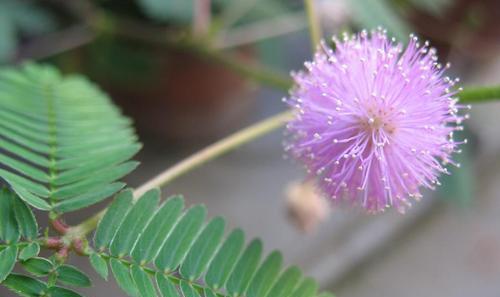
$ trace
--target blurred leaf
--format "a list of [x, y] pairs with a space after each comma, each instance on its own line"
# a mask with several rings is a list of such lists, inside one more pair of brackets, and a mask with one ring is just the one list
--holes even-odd
[[436, 16], [438, 16], [442, 15], [444, 11], [453, 1], [454, 0], [409, 0], [409, 2], [413, 5], [418, 8], [426, 11]]
[[26, 34], [31, 35], [36, 35], [46, 33], [52, 31], [56, 29], [56, 23], [52, 15], [46, 10], [29, 2], [23, 1], [16, 1], [10, 0], [11, 4], [10, 10], [15, 21], [15, 23], [19, 30]]
[[405, 22], [397, 13], [387, 0], [351, 0], [349, 3], [353, 12], [355, 22], [364, 29], [371, 30], [369, 29], [374, 29], [380, 26], [388, 30], [389, 36], [393, 35], [395, 37], [400, 41], [406, 41], [411, 30]]
[[[0, 74], [0, 115], [2, 119], [0, 126], [0, 139], [5, 153], [0, 154], [0, 177], [20, 198], [35, 208], [60, 212], [72, 211], [92, 205], [110, 197], [126, 184], [116, 181], [126, 175], [137, 166], [137, 162], [128, 161], [140, 148], [130, 122], [100, 89], [88, 80], [76, 75], [63, 77], [58, 70], [50, 66], [27, 64], [22, 67], [1, 69]], [[37, 227], [29, 210], [18, 208], [18, 218], [24, 225], [21, 231], [29, 238], [36, 235]], [[57, 171], [57, 177], [53, 178], [48, 173]], [[12, 242], [12, 233], [4, 239]], [[110, 158], [110, 150], [114, 150], [115, 156]]]
[[193, 16], [193, 8], [194, 10], [193, 0], [137, 0], [139, 5], [143, 9], [144, 13], [154, 20], [162, 22], [167, 22], [169, 21], [182, 24], [189, 24]]
[[45, 33], [54, 30], [56, 26], [54, 19], [49, 13], [49, 12], [29, 1], [9, 0], [0, 0], [0, 63], [9, 60], [14, 55], [17, 45], [18, 33], [22, 33], [30, 36]]
[[[447, 168], [451, 175], [443, 175], [440, 181], [442, 185], [438, 189], [438, 196], [462, 206], [468, 206], [472, 200], [475, 186], [475, 180], [472, 163], [472, 157], [473, 155], [471, 151], [470, 145], [463, 145], [459, 148], [463, 149], [461, 154], [454, 154], [453, 158], [455, 162], [460, 164], [459, 168], [450, 164]], [[463, 133], [456, 133], [455, 139], [462, 139], [469, 134], [465, 132]]]
[[7, 10], [3, 7], [3, 3], [0, 3], [0, 63], [6, 61], [12, 57], [15, 51], [16, 47], [16, 36], [15, 27], [11, 19]]

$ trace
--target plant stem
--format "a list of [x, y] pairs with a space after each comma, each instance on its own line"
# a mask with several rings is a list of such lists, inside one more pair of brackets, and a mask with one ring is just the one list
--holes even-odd
[[308, 27], [307, 21], [303, 12], [291, 13], [275, 17], [273, 19], [253, 22], [247, 25], [242, 25], [219, 34], [215, 41], [215, 46], [218, 50], [237, 47], [251, 44], [256, 42], [281, 36], [295, 32]]
[[156, 187], [160, 187], [172, 181], [178, 177], [229, 151], [231, 151], [250, 141], [267, 134], [284, 125], [287, 121], [291, 119], [292, 111], [286, 111], [235, 133], [203, 149], [160, 174], [156, 177], [135, 190], [134, 195], [135, 193], [136, 198], [141, 196], [147, 191]]
[[[292, 118], [292, 111], [285, 111], [255, 124], [237, 132], [207, 147], [185, 159], [173, 166], [169, 168], [141, 186], [134, 191], [134, 199], [138, 199], [146, 192], [154, 188], [163, 186], [171, 182], [177, 178], [210, 161], [251, 141], [267, 134], [281, 127]], [[84, 236], [96, 228], [99, 221], [105, 213], [105, 209], [80, 224], [69, 229], [66, 235], [71, 238], [79, 238]]]
[[193, 35], [198, 36], [204, 37], [208, 33], [211, 21], [211, 0], [194, 0], [194, 9], [193, 30]]
[[500, 99], [500, 86], [491, 86], [487, 87], [474, 87], [466, 88], [458, 94], [461, 103], [479, 103], [491, 101], [495, 99]]
[[316, 13], [315, 0], [304, 0], [305, 7], [307, 12], [307, 16], [308, 18], [311, 41], [311, 48], [313, 53], [320, 42], [322, 35], [321, 31], [320, 20], [317, 15]]
[[292, 86], [292, 81], [288, 76], [258, 64], [245, 62], [233, 54], [219, 50], [207, 43], [193, 38], [187, 35], [176, 35], [166, 30], [156, 30], [144, 26], [140, 23], [130, 20], [121, 18], [119, 19], [107, 14], [102, 14], [97, 18], [92, 20], [91, 25], [96, 34], [108, 34], [130, 39], [151, 44], [156, 44], [179, 50], [185, 50], [209, 61], [220, 63], [229, 69], [242, 76], [267, 85], [286, 91]]

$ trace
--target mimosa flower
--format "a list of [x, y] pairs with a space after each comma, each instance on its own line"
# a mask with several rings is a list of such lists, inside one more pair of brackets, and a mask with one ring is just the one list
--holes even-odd
[[378, 212], [392, 206], [402, 212], [411, 204], [410, 198], [421, 199], [421, 188], [433, 189], [439, 184], [438, 177], [442, 174], [448, 174], [446, 164], [450, 163], [459, 166], [451, 158], [452, 153], [459, 151], [458, 145], [467, 141], [453, 140], [453, 132], [464, 128], [460, 124], [469, 115], [460, 115], [459, 110], [466, 107], [458, 104], [455, 95], [461, 89], [454, 87], [459, 79], [451, 79], [443, 74], [450, 65], [443, 66], [438, 62], [435, 49], [429, 47], [426, 41], [422, 46], [416, 37], [412, 35], [406, 48], [387, 37], [386, 32], [380, 29], [370, 33], [364, 31], [357, 35], [344, 37], [341, 42], [334, 37], [335, 51], [323, 42], [313, 61], [304, 63], [307, 71], [294, 74], [296, 85], [286, 102], [296, 111], [296, 117], [286, 126], [290, 136], [285, 147], [286, 151], [305, 165], [311, 178], [316, 178], [320, 189], [335, 202], [346, 201], [363, 207], [371, 212]]

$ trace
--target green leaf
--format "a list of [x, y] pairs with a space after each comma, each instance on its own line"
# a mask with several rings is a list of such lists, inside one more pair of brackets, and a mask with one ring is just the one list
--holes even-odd
[[262, 241], [258, 240], [253, 240], [244, 252], [238, 261], [231, 276], [228, 280], [226, 286], [227, 291], [230, 295], [237, 296], [244, 295], [253, 276], [258, 266], [262, 251]]
[[44, 258], [37, 257], [21, 262], [21, 263], [25, 270], [29, 272], [34, 275], [39, 277], [48, 275], [52, 270], [54, 266], [52, 262]]
[[15, 27], [10, 16], [8, 12], [4, 7], [0, 6], [0, 63], [4, 62], [8, 60], [12, 57], [15, 52], [17, 42], [16, 37]]
[[[63, 213], [84, 208], [108, 198], [125, 185], [117, 181], [136, 167], [138, 163], [129, 160], [140, 147], [130, 123], [111, 102], [109, 98], [92, 83], [79, 76], [63, 76], [53, 67], [27, 64], [19, 68], [5, 68], [0, 70], [0, 116], [5, 120], [0, 121], [0, 143], [5, 152], [0, 153], [0, 177], [19, 195], [21, 199], [35, 208]], [[23, 14], [18, 16], [18, 21], [29, 27], [26, 16]]]
[[[56, 24], [54, 19], [52, 15], [47, 10], [42, 8], [41, 6], [31, 2], [18, 1], [12, 0], [8, 0], [6, 1], [11, 4], [9, 12], [10, 11], [14, 20], [15, 24], [20, 31], [28, 35], [36, 35], [49, 32], [56, 28]], [[6, 0], [2, 0], [5, 2]]]
[[38, 255], [40, 251], [40, 247], [38, 243], [34, 242], [33, 242], [29, 244], [22, 249], [19, 255], [19, 259], [23, 261], [25, 261]]
[[136, 265], [133, 265], [130, 269], [132, 277], [139, 292], [142, 297], [155, 297], [156, 295], [156, 291], [147, 273], [140, 267]]
[[352, 10], [355, 21], [364, 29], [374, 29], [380, 26], [388, 30], [389, 35], [393, 35], [400, 41], [406, 41], [411, 30], [409, 27], [401, 17], [394, 9], [388, 0], [381, 0], [377, 1], [369, 0], [353, 0], [349, 2], [349, 4]]
[[[225, 221], [219, 217], [213, 219], [203, 228], [206, 212], [205, 206], [194, 206], [180, 216], [184, 202], [181, 197], [171, 198], [158, 207], [160, 194], [158, 190], [151, 190], [138, 199], [136, 203], [132, 204], [132, 191], [125, 191], [119, 194], [99, 224], [95, 240], [100, 247], [99, 252], [90, 256], [92, 265], [100, 274], [107, 274], [106, 261], [110, 262], [113, 275], [119, 286], [130, 296], [157, 296], [153, 275], [156, 279], [156, 285], [162, 296], [171, 297], [181, 296], [228, 297], [244, 296], [249, 297], [314, 297], [317, 286], [313, 280], [302, 277], [300, 270], [296, 267], [289, 268], [278, 278], [281, 269], [282, 257], [278, 251], [272, 252], [259, 266], [262, 250], [262, 243], [257, 239], [252, 241], [242, 253], [245, 241], [243, 232], [238, 229], [230, 233], [219, 249], [219, 246], [224, 233]], [[129, 237], [125, 230], [134, 235]], [[151, 260], [155, 265], [147, 265]], [[110, 251], [117, 254], [109, 256]], [[200, 277], [205, 274], [204, 282]]]
[[1, 284], [22, 296], [33, 297], [37, 297], [41, 296], [46, 289], [47, 288], [46, 284], [40, 281], [24, 275], [10, 274], [6, 280]]
[[47, 291], [50, 295], [52, 297], [81, 297], [83, 296], [74, 291], [64, 288], [56, 286], [52, 286], [54, 287], [50, 287]]
[[418, 8], [426, 11], [438, 17], [442, 16], [448, 6], [454, 2], [451, 0], [410, 0], [411, 4], [412, 4]]
[[205, 228], [191, 248], [190, 251], [186, 257], [180, 270], [181, 275], [191, 281], [198, 279], [207, 266], [209, 262], [214, 255], [217, 248], [224, 234], [225, 222], [221, 217], [212, 220]]
[[[132, 253], [132, 257], [139, 263], [144, 264], [149, 262], [155, 258], [177, 220], [184, 206], [184, 202], [182, 197], [175, 197], [170, 199], [158, 210], [141, 235]], [[155, 195], [160, 196], [159, 191]]]
[[107, 280], [108, 278], [108, 266], [106, 260], [105, 260], [99, 255], [95, 253], [94, 253], [90, 255], [90, 261], [92, 266], [98, 273], [103, 279]]
[[181, 291], [184, 297], [200, 297], [200, 296], [196, 290], [187, 282], [185, 281], [181, 281], [180, 284]]
[[133, 198], [133, 194], [131, 190], [125, 190], [118, 194], [114, 201], [107, 210], [103, 218], [100, 222], [96, 231], [94, 239], [94, 242], [97, 249], [102, 250], [106, 248], [110, 243], [114, 237], [118, 229], [125, 218], [132, 204]]
[[80, 195], [70, 199], [54, 204], [53, 209], [62, 213], [74, 211], [91, 205], [99, 202], [106, 198], [115, 194], [125, 186], [125, 183], [117, 182], [106, 185], [98, 190]]
[[216, 255], [209, 267], [205, 280], [209, 286], [215, 289], [220, 288], [224, 286], [240, 254], [244, 244], [244, 232], [238, 229], [232, 232], [228, 237]]
[[318, 286], [316, 282], [311, 278], [305, 278], [302, 282], [297, 288], [292, 295], [292, 297], [313, 297], [315, 296], [318, 289]]
[[122, 290], [126, 292], [128, 296], [133, 297], [140, 296], [131, 277], [127, 266], [118, 260], [112, 258], [110, 261], [111, 269], [117, 283]]
[[301, 276], [301, 270], [297, 267], [290, 267], [282, 274], [276, 283], [271, 290], [268, 296], [279, 297], [289, 297], [297, 286], [300, 280]]
[[13, 202], [14, 207], [14, 211], [17, 223], [19, 227], [21, 235], [25, 238], [29, 240], [33, 240], [37, 237], [38, 233], [38, 226], [34, 214], [25, 202], [15, 195]]
[[170, 21], [182, 24], [188, 24], [193, 16], [193, 8], [194, 10], [193, 0], [171, 0], [167, 1], [159, 0], [137, 0], [139, 5], [148, 16], [155, 20], [165, 22]]
[[8, 247], [1, 251], [0, 254], [0, 283], [6, 279], [13, 269], [16, 262], [16, 259], [18, 250], [17, 246], [8, 246]]
[[247, 293], [247, 297], [262, 297], [266, 296], [269, 291], [277, 278], [280, 271], [283, 259], [281, 253], [277, 251], [270, 254], [266, 259], [262, 265], [257, 272], [249, 288]]
[[71, 286], [84, 287], [90, 287], [92, 284], [90, 278], [84, 273], [77, 268], [73, 266], [67, 265], [62, 265], [57, 268], [57, 274], [58, 276], [57, 281]]
[[198, 234], [200, 228], [206, 216], [206, 208], [203, 206], [196, 206], [187, 211], [187, 212], [181, 219], [167, 239], [154, 264], [160, 269], [166, 271], [171, 271], [176, 269], [187, 253], [192, 243]]
[[217, 297], [217, 295], [210, 289], [206, 288], [204, 291], [205, 297]]
[[175, 297], [180, 296], [177, 292], [177, 290], [175, 286], [171, 281], [171, 280], [166, 277], [163, 273], [157, 273], [156, 275], [156, 279], [158, 287], [163, 297]]
[[157, 190], [150, 190], [141, 199], [137, 201], [122, 223], [115, 236], [111, 245], [110, 250], [112, 255], [120, 257], [125, 255], [127, 252], [131, 251], [139, 237], [139, 236], [150, 219], [159, 200], [159, 195]]
[[331, 293], [327, 292], [324, 292], [320, 294], [316, 297], [335, 297], [335, 295]]
[[28, 191], [28, 190], [24, 189], [22, 185], [19, 186], [11, 180], [9, 180], [10, 184], [11, 184], [12, 188], [20, 198], [32, 206], [38, 209], [43, 210], [49, 210], [52, 208], [51, 207], [47, 202]]
[[[473, 198], [476, 179], [474, 172], [473, 163], [472, 161], [473, 155], [469, 147], [471, 146], [464, 145], [462, 149], [462, 153], [454, 155], [454, 161], [461, 166], [458, 168], [450, 163], [446, 168], [450, 171], [450, 175], [443, 175], [440, 180], [442, 185], [437, 189], [438, 196], [446, 200], [457, 204], [462, 207], [469, 206], [471, 203]], [[466, 131], [458, 133], [454, 133], [454, 137], [457, 139], [464, 139], [471, 135]]]
[[15, 197], [7, 188], [3, 188], [0, 193], [0, 216], [1, 220], [0, 225], [0, 240], [3, 240], [7, 243], [17, 242], [20, 236], [14, 210], [14, 201]]

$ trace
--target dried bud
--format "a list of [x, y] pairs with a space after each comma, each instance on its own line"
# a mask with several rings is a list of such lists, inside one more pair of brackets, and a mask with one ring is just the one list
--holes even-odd
[[329, 213], [329, 208], [328, 203], [324, 197], [317, 191], [314, 182], [311, 180], [298, 182], [298, 181], [290, 183], [287, 187], [286, 192], [289, 216], [294, 224], [299, 229], [304, 232], [312, 232], [316, 226], [325, 219]]

